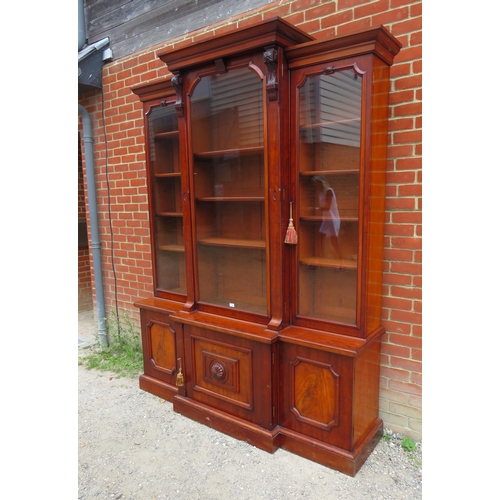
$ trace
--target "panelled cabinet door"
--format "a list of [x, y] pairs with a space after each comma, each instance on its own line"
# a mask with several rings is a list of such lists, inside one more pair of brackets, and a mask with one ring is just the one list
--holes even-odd
[[148, 114], [147, 121], [148, 150], [149, 158], [150, 192], [152, 237], [154, 242], [153, 252], [155, 289], [159, 295], [178, 294], [186, 295], [187, 291], [183, 209], [181, 196], [182, 186], [178, 120], [173, 103], [169, 104], [153, 106]]
[[268, 315], [268, 275], [266, 205], [266, 172], [264, 140], [264, 81], [262, 73], [250, 63], [221, 73], [214, 72], [200, 77], [189, 95], [192, 150], [192, 165], [194, 189], [195, 247], [197, 263], [198, 303], [264, 315]]
[[177, 393], [176, 380], [178, 372], [178, 359], [180, 355], [179, 343], [182, 336], [182, 326], [174, 323], [166, 312], [154, 312], [142, 308], [141, 313], [141, 324], [144, 365], [144, 373], [140, 378], [140, 387], [171, 401]]
[[235, 339], [233, 336], [207, 329], [185, 325], [185, 344], [192, 354], [186, 361], [186, 392], [188, 397], [195, 401], [257, 425], [269, 430], [274, 427], [272, 373], [272, 345], [241, 338]]
[[352, 421], [350, 397], [352, 389], [352, 381], [353, 365], [352, 358], [341, 356], [291, 344], [283, 343], [280, 347], [280, 390], [281, 394], [280, 403], [280, 425], [284, 427], [329, 444], [347, 449], [351, 448], [351, 435]]

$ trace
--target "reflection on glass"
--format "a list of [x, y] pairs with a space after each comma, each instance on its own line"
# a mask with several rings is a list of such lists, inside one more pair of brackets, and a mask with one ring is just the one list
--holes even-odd
[[233, 70], [223, 74], [205, 76], [198, 82], [190, 99], [196, 212], [196, 226], [199, 296], [200, 301], [238, 310], [267, 314], [267, 291], [264, 154], [263, 139], [263, 81], [252, 69], [246, 67]]
[[356, 323], [356, 299], [359, 223], [358, 218], [360, 147], [361, 99], [362, 79], [352, 68], [325, 75], [309, 76], [299, 91], [299, 114], [300, 132], [299, 155], [299, 217], [299, 314], [326, 320]]
[[181, 180], [179, 156], [179, 138], [177, 117], [174, 105], [163, 107], [155, 107], [149, 116], [150, 159], [152, 167], [152, 173], [153, 203], [154, 209], [156, 288], [163, 291], [186, 294], [186, 271], [184, 245], [183, 218], [181, 199]]
[[313, 176], [312, 180], [321, 182], [322, 190], [318, 197], [318, 202], [321, 213], [322, 221], [318, 231], [329, 239], [337, 254], [338, 258], [342, 259], [342, 251], [339, 244], [340, 218], [338, 210], [335, 192], [330, 186], [325, 176]]

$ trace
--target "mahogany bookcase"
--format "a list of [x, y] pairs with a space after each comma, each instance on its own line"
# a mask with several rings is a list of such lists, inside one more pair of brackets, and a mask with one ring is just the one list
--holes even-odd
[[281, 18], [275, 18], [180, 49], [159, 51], [158, 56], [167, 66], [172, 77], [133, 88], [144, 108], [154, 295], [139, 302], [145, 365], [140, 387], [172, 402], [176, 412], [270, 452], [280, 447], [354, 476], [377, 443], [383, 431], [379, 411], [380, 340], [385, 331], [381, 324], [381, 311], [386, 159], [388, 131], [389, 68], [402, 45], [382, 26], [318, 42]]

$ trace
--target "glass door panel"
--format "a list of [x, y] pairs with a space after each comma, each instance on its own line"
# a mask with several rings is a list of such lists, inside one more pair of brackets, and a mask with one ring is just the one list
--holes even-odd
[[150, 162], [152, 169], [152, 190], [154, 218], [154, 228], [156, 285], [157, 289], [175, 293], [186, 294], [186, 274], [183, 215], [181, 199], [181, 180], [179, 150], [179, 136], [177, 116], [174, 105], [163, 107], [154, 107], [149, 116]]
[[333, 73], [309, 76], [299, 91], [299, 140], [298, 151], [299, 173], [299, 227], [298, 244], [299, 248], [298, 307], [299, 315], [354, 324], [356, 320], [356, 300], [359, 224], [360, 143], [362, 78], [352, 68]]
[[199, 296], [200, 301], [230, 308], [267, 315], [267, 284], [264, 145], [263, 134], [263, 81], [251, 68], [244, 67], [221, 74], [205, 76], [198, 82], [191, 97], [191, 114], [197, 245]]

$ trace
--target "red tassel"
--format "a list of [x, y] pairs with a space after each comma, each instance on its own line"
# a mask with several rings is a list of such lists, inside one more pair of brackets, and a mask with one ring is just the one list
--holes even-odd
[[290, 215], [289, 224], [286, 233], [284, 243], [287, 244], [296, 245], [298, 239], [296, 231], [293, 224], [292, 211], [292, 202], [290, 202]]

